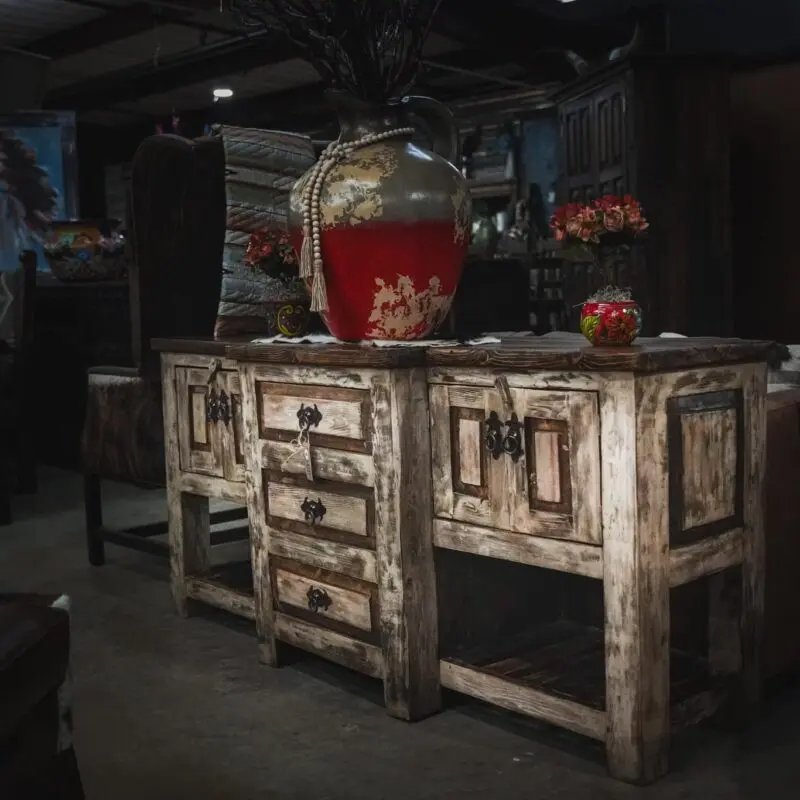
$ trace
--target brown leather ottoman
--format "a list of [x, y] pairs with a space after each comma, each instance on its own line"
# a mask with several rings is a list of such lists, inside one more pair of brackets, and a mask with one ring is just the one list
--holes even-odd
[[64, 732], [70, 725], [69, 712], [64, 706], [62, 692], [68, 678], [70, 631], [69, 616], [62, 599], [54, 596], [0, 595], [0, 739], [0, 798], [19, 800], [83, 800], [83, 792], [70, 736]]

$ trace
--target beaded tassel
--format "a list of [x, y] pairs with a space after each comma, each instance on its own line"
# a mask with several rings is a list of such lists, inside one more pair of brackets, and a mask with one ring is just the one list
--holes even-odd
[[310, 278], [313, 274], [313, 249], [310, 229], [304, 225], [303, 230], [303, 240], [301, 248], [299, 268], [299, 274], [301, 278]]
[[328, 311], [327, 294], [321, 245], [320, 199], [322, 186], [333, 167], [349, 156], [357, 149], [395, 137], [413, 134], [414, 128], [397, 128], [378, 134], [369, 134], [352, 142], [334, 142], [328, 145], [311, 171], [301, 197], [303, 209], [303, 238], [300, 257], [300, 276], [304, 278], [312, 278], [311, 310], [317, 312]]

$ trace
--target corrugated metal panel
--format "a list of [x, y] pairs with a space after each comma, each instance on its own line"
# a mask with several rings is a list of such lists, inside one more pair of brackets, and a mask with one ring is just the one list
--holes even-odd
[[[104, 10], [57, 0], [0, 0], [0, 45], [9, 46], [20, 46], [50, 34], [67, 29], [103, 15]], [[113, 0], [109, 0], [109, 5], [113, 5]]]

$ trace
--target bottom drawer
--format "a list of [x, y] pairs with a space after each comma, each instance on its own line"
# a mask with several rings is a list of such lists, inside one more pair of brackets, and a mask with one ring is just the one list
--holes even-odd
[[378, 605], [377, 585], [338, 573], [314, 567], [289, 559], [271, 557], [270, 562], [271, 580], [274, 603], [276, 611], [296, 617], [314, 625], [318, 625], [359, 640], [374, 643], [379, 642]]

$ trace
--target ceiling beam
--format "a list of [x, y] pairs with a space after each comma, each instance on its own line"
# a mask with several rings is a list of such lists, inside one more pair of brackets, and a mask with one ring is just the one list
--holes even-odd
[[611, 48], [623, 45], [633, 32], [633, 18], [628, 14], [614, 16], [592, 22], [567, 20], [552, 17], [531, 8], [520, 8], [511, 0], [492, 0], [491, 5], [482, 0], [443, 0], [431, 27], [435, 32], [453, 39], [470, 48], [482, 48], [504, 57], [506, 61], [529, 67], [541, 52], [573, 50], [588, 58], [606, 54]]
[[65, 30], [59, 31], [25, 45], [24, 50], [57, 59], [61, 59], [126, 39], [151, 30], [162, 24], [174, 24], [202, 31], [230, 35], [234, 35], [230, 28], [194, 22], [186, 14], [167, 8], [156, 8], [145, 2], [137, 2], [125, 7], [116, 7], [103, 3], [81, 3], [76, 4], [110, 10], [105, 15]]
[[65, 108], [80, 111], [104, 109], [118, 103], [129, 102], [151, 95], [164, 93], [193, 84], [285, 61], [297, 56], [294, 47], [289, 43], [270, 34], [263, 33], [247, 37], [239, 37], [195, 49], [161, 61], [158, 65], [145, 64], [85, 79], [47, 94], [45, 105], [49, 108]]

